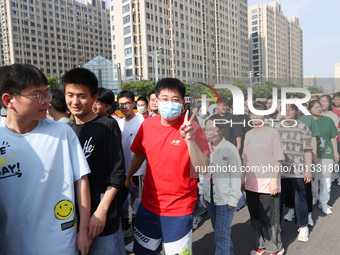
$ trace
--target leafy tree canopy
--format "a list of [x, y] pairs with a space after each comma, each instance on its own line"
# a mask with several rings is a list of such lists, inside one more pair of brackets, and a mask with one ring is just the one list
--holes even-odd
[[47, 86], [49, 90], [59, 88], [59, 77], [57, 76], [50, 76], [52, 77], [47, 77], [48, 82], [48, 86]]

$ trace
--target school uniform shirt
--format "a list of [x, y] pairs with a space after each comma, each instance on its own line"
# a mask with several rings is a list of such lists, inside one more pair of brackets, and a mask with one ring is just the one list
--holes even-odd
[[[184, 116], [181, 116], [179, 121], [175, 124], [171, 126], [165, 126], [161, 124], [161, 116], [158, 115], [143, 122], [130, 149], [137, 155], [145, 155], [147, 161], [147, 165], [141, 203], [148, 210], [158, 215], [165, 216], [183, 216], [192, 214], [195, 206], [197, 195], [197, 174], [191, 166], [187, 144], [181, 136], [179, 130], [184, 121]], [[193, 121], [194, 131], [193, 138], [203, 153], [208, 156], [209, 154], [209, 148], [205, 135], [197, 122]]]
[[[86, 123], [78, 125], [74, 123], [71, 127], [72, 127], [78, 137], [84, 153], [91, 170], [91, 174], [88, 175], [90, 185], [91, 201], [91, 216], [97, 208], [108, 186], [111, 186], [119, 190], [123, 187], [123, 183], [125, 174], [124, 159], [123, 151], [121, 143], [121, 133], [118, 125], [115, 120], [104, 117], [98, 115], [95, 119]], [[119, 224], [119, 220], [122, 210], [121, 196], [119, 191], [112, 202], [107, 214], [107, 220], [103, 231], [99, 236], [104, 236], [112, 234], [118, 230]]]
[[[242, 195], [241, 190], [241, 161], [239, 153], [237, 149], [234, 145], [222, 138], [220, 142], [214, 149], [210, 154], [210, 167], [214, 167], [212, 171], [206, 171], [209, 172], [205, 175], [202, 175], [200, 179], [200, 186], [199, 184], [200, 191], [199, 193], [204, 195], [204, 199], [210, 203], [211, 203], [211, 187], [213, 190], [213, 199], [216, 206], [227, 205], [235, 207], [237, 206], [238, 202]], [[213, 180], [213, 186], [211, 186], [211, 177]], [[211, 143], [209, 143], [209, 144], [211, 148]]]

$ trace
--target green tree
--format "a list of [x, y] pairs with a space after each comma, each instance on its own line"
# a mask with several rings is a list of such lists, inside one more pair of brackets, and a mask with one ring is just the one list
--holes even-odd
[[50, 76], [52, 77], [47, 77], [48, 82], [48, 86], [47, 86], [49, 90], [59, 88], [59, 77], [57, 76]]
[[315, 87], [308, 87], [309, 92], [312, 94], [324, 93], [324, 92], [321, 88]]
[[124, 90], [130, 90], [135, 93], [135, 95], [139, 96], [143, 96], [147, 97], [150, 90], [154, 89], [155, 87], [155, 81], [130, 81], [132, 82], [128, 82], [121, 84], [121, 89]]

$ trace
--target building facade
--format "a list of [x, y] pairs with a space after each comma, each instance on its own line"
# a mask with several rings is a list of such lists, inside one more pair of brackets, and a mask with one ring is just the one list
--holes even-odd
[[110, 0], [110, 7], [113, 61], [121, 65], [122, 81], [135, 80], [155, 80], [166, 77], [176, 77], [185, 82], [207, 82], [211, 84], [220, 83], [227, 83], [241, 79], [246, 79], [249, 69], [249, 63], [247, 9], [247, 0], [228, 0], [224, 1], [212, 0], [208, 1], [202, 0], [187, 0], [183, 1], [171, 0], [128, 0], [116, 1]]
[[97, 0], [88, 0], [84, 3], [73, 0], [0, 0], [1, 18], [4, 58], [4, 64], [23, 63], [27, 63], [32, 64], [40, 69], [48, 76], [59, 76], [64, 74], [68, 70], [82, 65], [98, 55], [111, 59], [112, 55], [111, 48], [109, 11], [106, 7], [105, 1]]
[[3, 46], [2, 33], [2, 29], [0, 25], [0, 66], [4, 65], [3, 50]]
[[250, 59], [250, 68], [254, 73], [253, 83], [257, 84], [269, 80], [273, 81], [280, 84], [288, 84], [293, 83], [301, 87], [303, 86], [303, 36], [302, 29], [299, 24], [299, 19], [296, 17], [288, 18], [283, 13], [281, 9], [281, 5], [277, 2], [266, 4], [259, 3], [248, 8], [248, 19]]
[[318, 86], [317, 81], [317, 79], [315, 75], [312, 75], [308, 76], [304, 76], [303, 85], [304, 88], [315, 87], [317, 87]]

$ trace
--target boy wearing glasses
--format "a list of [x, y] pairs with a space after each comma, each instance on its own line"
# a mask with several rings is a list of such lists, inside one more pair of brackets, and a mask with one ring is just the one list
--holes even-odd
[[95, 75], [87, 69], [81, 68], [76, 68], [67, 72], [62, 79], [62, 84], [64, 88], [67, 106], [75, 118], [75, 123], [71, 126], [77, 135], [83, 148], [83, 151], [91, 169], [91, 173], [89, 177], [91, 200], [91, 216], [89, 222], [89, 236], [93, 241], [88, 254], [102, 255], [100, 254], [110, 255], [123, 254], [125, 251], [121, 228], [121, 196], [119, 192], [123, 185], [124, 177], [124, 157], [121, 142], [121, 133], [115, 120], [100, 116], [92, 111], [92, 106], [97, 99], [98, 81]]
[[[133, 110], [135, 105], [134, 98], [135, 97], [133, 92], [128, 90], [123, 90], [118, 94], [117, 98], [119, 107], [121, 111], [124, 115], [124, 118], [118, 121], [119, 126], [122, 134], [122, 144], [124, 153], [126, 174], [128, 169], [129, 169], [133, 153], [130, 148], [135, 137], [144, 119], [140, 114], [135, 114]], [[132, 231], [130, 230], [129, 219], [129, 212], [135, 213], [132, 208], [139, 206], [142, 190], [143, 176], [146, 166], [145, 160], [144, 162], [138, 171], [134, 174], [133, 179], [136, 186], [130, 193], [130, 196], [128, 196], [129, 189], [125, 188], [123, 189], [122, 196], [123, 203], [125, 204], [124, 211], [124, 224], [125, 236], [128, 237], [132, 235]], [[132, 252], [133, 243], [131, 243], [126, 246], [126, 250], [129, 252]], [[134, 217], [132, 220], [132, 225], [134, 225]]]
[[[69, 126], [46, 118], [46, 114], [49, 104], [50, 96], [47, 89], [47, 79], [41, 71], [29, 64], [13, 64], [15, 65], [0, 67], [0, 87], [1, 103], [7, 110], [7, 120], [0, 122], [0, 220], [0, 254], [58, 254], [77, 255], [79, 249], [82, 255], [87, 254], [91, 241], [88, 237], [88, 224], [90, 213], [90, 202], [89, 185], [87, 175], [90, 171], [77, 137]], [[80, 221], [76, 221], [76, 199], [78, 206], [77, 210], [80, 216]], [[76, 231], [77, 227], [79, 229], [78, 236]]]
[[126, 179], [125, 186], [130, 189], [134, 189], [133, 176], [146, 158], [147, 165], [141, 203], [138, 209], [135, 222], [134, 243], [133, 251], [137, 254], [156, 254], [160, 252], [164, 243], [165, 254], [191, 254], [192, 232], [192, 214], [195, 206], [197, 195], [197, 172], [190, 170], [207, 166], [209, 162], [209, 148], [204, 133], [197, 123], [188, 119], [188, 111], [185, 116], [181, 115], [185, 93], [185, 85], [177, 79], [171, 78], [166, 78], [159, 81], [155, 89], [158, 100], [158, 108], [160, 115], [146, 120], [142, 124], [131, 147], [132, 152], [134, 153]]

